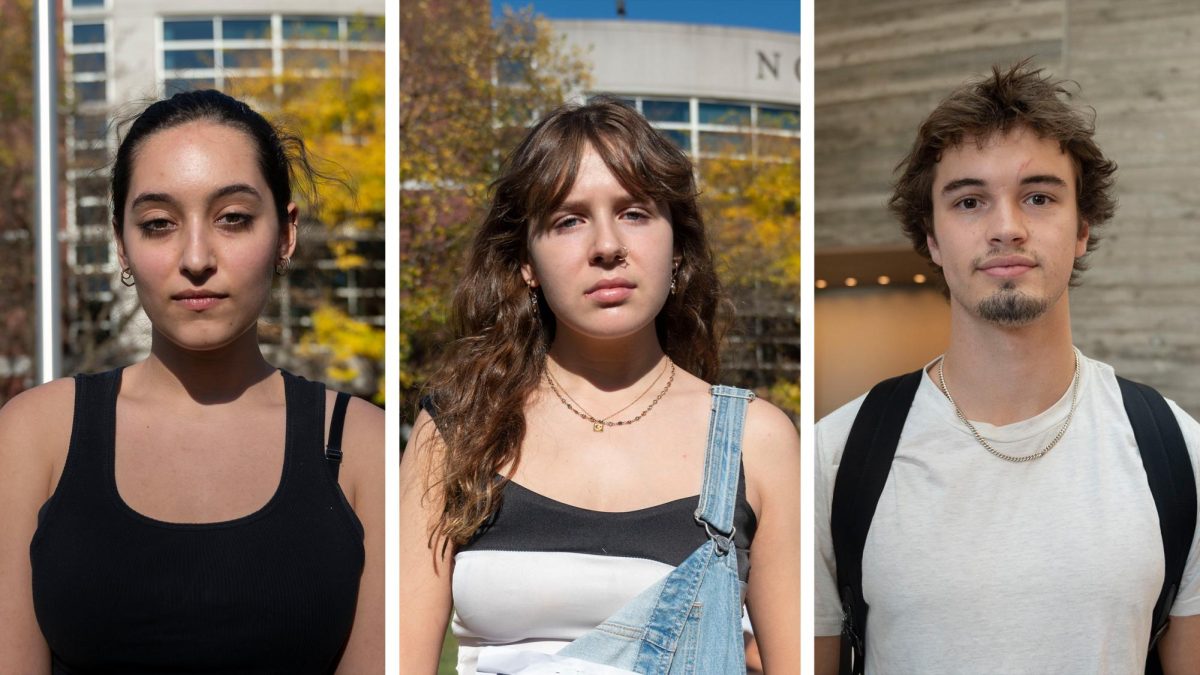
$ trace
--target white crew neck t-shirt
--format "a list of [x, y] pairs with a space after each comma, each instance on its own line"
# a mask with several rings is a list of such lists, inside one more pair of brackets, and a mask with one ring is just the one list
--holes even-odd
[[[869, 606], [866, 674], [1050, 674], [1125, 675], [1144, 672], [1153, 609], [1163, 582], [1165, 565], [1157, 513], [1114, 372], [1108, 365], [1080, 356], [1079, 401], [1072, 423], [1056, 447], [1040, 459], [1017, 464], [991, 456], [957, 417], [954, 409], [928, 374], [921, 379], [867, 538], [863, 556], [863, 594]], [[830, 510], [836, 474], [848, 435], [864, 396], [821, 419], [815, 430], [816, 588], [816, 636], [840, 635], [842, 615], [830, 527]], [[1045, 447], [1058, 432], [1072, 405], [1070, 388], [1057, 403], [1033, 418], [1000, 427], [973, 421], [982, 436], [1002, 454], [1029, 455]], [[1200, 615], [1200, 536], [1193, 540], [1181, 588], [1171, 612], [1174, 616]], [[1171, 402], [1200, 485], [1200, 425]]]

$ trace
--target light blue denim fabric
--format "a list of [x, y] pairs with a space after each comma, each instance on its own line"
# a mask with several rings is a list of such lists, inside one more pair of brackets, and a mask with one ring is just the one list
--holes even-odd
[[705, 526], [710, 538], [661, 581], [650, 587], [597, 627], [560, 650], [557, 655], [611, 666], [643, 675], [729, 675], [745, 672], [744, 649], [741, 625], [743, 585], [738, 576], [738, 562], [733, 540], [733, 523], [741, 461], [741, 443], [746, 407], [755, 395], [747, 390], [719, 385], [712, 387], [712, 408], [702, 490], [695, 518]]

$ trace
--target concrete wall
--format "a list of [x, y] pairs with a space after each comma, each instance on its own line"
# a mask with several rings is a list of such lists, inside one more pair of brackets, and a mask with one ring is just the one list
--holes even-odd
[[800, 101], [800, 34], [748, 29], [655, 22], [576, 20], [556, 20], [553, 26], [566, 36], [568, 44], [578, 46], [588, 52], [593, 68], [593, 85], [600, 90], [637, 95], [710, 97], [798, 105]]
[[1200, 76], [1200, 4], [1189, 0], [1067, 0], [950, 2], [939, 0], [857, 0], [818, 3], [815, 8], [815, 197], [817, 253], [847, 246], [907, 244], [884, 208], [894, 167], [910, 146], [918, 123], [949, 90], [998, 63], [1007, 64], [1030, 55], [1054, 74], [1080, 83], [1081, 102], [1097, 110], [1097, 142], [1120, 166], [1117, 183], [1120, 206], [1115, 218], [1102, 230], [1104, 238], [1081, 288], [1071, 291], [1075, 341], [1085, 353], [1111, 363], [1123, 375], [1153, 384], [1196, 416], [1200, 412], [1200, 267], [1192, 260], [1200, 248]]

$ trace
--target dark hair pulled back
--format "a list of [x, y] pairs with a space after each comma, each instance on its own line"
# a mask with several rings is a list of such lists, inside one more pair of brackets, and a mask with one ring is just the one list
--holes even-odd
[[[113, 226], [119, 238], [123, 233], [124, 215], [134, 160], [141, 144], [155, 133], [196, 121], [210, 121], [242, 131], [254, 142], [260, 170], [271, 192], [276, 212], [281, 225], [287, 222], [287, 206], [292, 200], [293, 186], [312, 185], [315, 173], [310, 164], [303, 141], [297, 136], [282, 131], [244, 102], [216, 90], [196, 90], [178, 93], [169, 98], [155, 102], [134, 117], [121, 140], [111, 174]], [[304, 182], [298, 185], [296, 178], [304, 178]]]

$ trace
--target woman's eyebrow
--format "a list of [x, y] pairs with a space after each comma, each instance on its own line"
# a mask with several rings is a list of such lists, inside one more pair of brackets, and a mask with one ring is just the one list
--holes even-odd
[[248, 194], [262, 200], [262, 195], [257, 189], [250, 185], [242, 183], [237, 183], [224, 186], [214, 191], [211, 196], [211, 199], [217, 199], [234, 194]]
[[[221, 187], [211, 193], [210, 201], [235, 194], [247, 194], [261, 200], [262, 196], [258, 190], [249, 184], [237, 183]], [[160, 192], [146, 192], [138, 195], [132, 200], [130, 208], [135, 208], [144, 203], [162, 203], [174, 206], [178, 205], [177, 200], [168, 193]]]
[[177, 203], [168, 193], [160, 193], [148, 192], [140, 194], [133, 199], [130, 205], [131, 209], [135, 208], [144, 203], [164, 203], [175, 206]]

